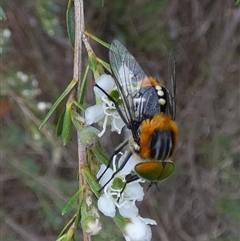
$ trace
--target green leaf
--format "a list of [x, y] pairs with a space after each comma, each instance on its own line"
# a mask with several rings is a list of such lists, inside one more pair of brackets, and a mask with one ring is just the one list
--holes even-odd
[[95, 176], [96, 174], [99, 170], [99, 163], [96, 158], [92, 151], [89, 149], [86, 150], [87, 159], [87, 163], [88, 167]]
[[74, 87], [75, 86], [77, 82], [74, 80], [73, 79], [64, 91], [56, 101], [51, 108], [48, 113], [39, 127], [40, 130], [46, 123], [52, 114], [60, 103], [69, 93]]
[[82, 187], [67, 201], [62, 210], [62, 215], [64, 215], [73, 209], [74, 205], [76, 204], [79, 199], [79, 198], [83, 191], [85, 187], [84, 185], [83, 187]]
[[80, 114], [75, 111], [77, 110], [73, 110], [71, 113], [72, 119], [72, 121], [77, 130], [80, 132], [84, 129], [85, 125], [86, 125], [85, 122], [84, 118], [83, 118], [79, 115]]
[[66, 20], [68, 36], [70, 41], [70, 43], [72, 47], [73, 48], [74, 48], [75, 36], [75, 17], [74, 2], [73, 0], [69, 0], [68, 3], [66, 14]]
[[76, 101], [73, 101], [73, 102], [80, 110], [85, 111], [86, 109], [86, 107], [80, 104]]
[[62, 234], [64, 235], [59, 236], [56, 241], [65, 241], [66, 238], [66, 234]]
[[97, 62], [95, 54], [91, 51], [88, 51], [88, 64], [90, 69], [94, 72], [96, 71], [97, 67]]
[[66, 145], [68, 142], [71, 136], [71, 130], [72, 122], [71, 118], [72, 106], [73, 103], [71, 102], [67, 102], [66, 107], [66, 108], [63, 121], [62, 138], [63, 145]]
[[108, 72], [112, 74], [112, 70], [111, 69], [110, 64], [109, 64], [101, 59], [97, 57], [96, 56], [97, 61], [104, 66], [105, 70], [106, 68]]
[[107, 165], [108, 165], [109, 161], [109, 160], [103, 153], [99, 152], [99, 151], [96, 147], [92, 147], [91, 149], [95, 156], [102, 164]]
[[7, 20], [7, 19], [6, 15], [1, 6], [0, 7], [0, 20], [3, 21]]
[[68, 230], [66, 234], [64, 236], [66, 237], [62, 240], [65, 241], [75, 241], [74, 236], [76, 228], [75, 225], [73, 226], [71, 226]]
[[82, 215], [82, 205], [84, 198], [85, 197], [83, 197], [80, 202], [80, 203], [78, 207], [77, 214], [76, 212], [75, 226], [79, 226], [78, 225], [81, 219]]
[[56, 241], [66, 240], [67, 236], [67, 233], [69, 229], [72, 225], [74, 222], [76, 218], [76, 213], [69, 221], [62, 230], [58, 237]]
[[65, 114], [65, 110], [64, 110], [60, 117], [59, 117], [56, 128], [56, 135], [59, 136], [62, 134], [63, 127], [63, 123]]
[[97, 37], [90, 33], [86, 31], [84, 31], [85, 35], [86, 35], [91, 38], [95, 40], [95, 41], [99, 43], [105, 47], [109, 49], [110, 48], [110, 44], [107, 43]]
[[235, 5], [239, 5], [240, 4], [240, 0], [237, 0], [235, 4]]
[[96, 196], [97, 197], [99, 198], [100, 196], [99, 189], [100, 191], [101, 187], [99, 183], [98, 184], [96, 176], [91, 173], [90, 169], [86, 166], [82, 168], [81, 171], [85, 179], [93, 192]]
[[86, 69], [82, 80], [81, 85], [79, 92], [78, 102], [81, 106], [83, 103], [86, 89], [87, 78], [89, 71], [89, 64]]

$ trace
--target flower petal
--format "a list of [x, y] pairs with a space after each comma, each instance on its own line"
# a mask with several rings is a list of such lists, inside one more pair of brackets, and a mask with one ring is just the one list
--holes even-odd
[[[113, 170], [109, 168], [108, 168], [105, 173], [99, 181], [99, 184], [102, 186], [107, 182], [112, 175], [113, 174]], [[106, 165], [104, 165], [102, 164], [97, 174], [97, 178], [99, 178], [105, 170], [106, 169]]]
[[93, 123], [97, 123], [98, 121], [104, 117], [104, 113], [103, 109], [101, 105], [93, 105], [95, 106], [88, 107], [85, 112], [85, 119], [87, 124], [90, 125]]
[[[114, 80], [111, 75], [104, 74], [100, 76], [96, 81], [97, 84], [108, 93], [110, 93], [113, 89], [115, 85], [115, 84]], [[101, 90], [96, 87], [94, 87], [94, 91], [96, 96], [101, 98], [101, 97], [105, 95]]]
[[114, 217], [116, 213], [115, 204], [113, 198], [109, 196], [105, 195], [101, 196], [98, 200], [98, 208], [105, 216]]
[[[134, 169], [134, 168], [137, 163], [134, 155], [132, 155], [127, 162], [121, 172], [127, 174], [131, 173]], [[125, 158], [127, 154], [127, 152], [125, 152], [123, 156], [120, 158], [118, 166], [120, 166], [125, 159]]]
[[117, 118], [113, 117], [113, 120], [111, 126], [111, 131], [114, 132], [112, 131], [117, 131], [119, 135], [121, 133], [122, 129], [125, 125], [125, 124], [121, 118]]
[[125, 230], [125, 238], [126, 240], [135, 241], [150, 241], [152, 236], [151, 228], [146, 224], [141, 219], [138, 215], [137, 217], [131, 218], [131, 222], [128, 224], [126, 226], [124, 232]]
[[128, 184], [127, 184], [125, 189], [124, 191], [124, 195], [125, 199], [127, 197], [132, 200], [142, 201], [144, 196], [144, 193], [143, 188], [139, 183], [133, 182]]
[[148, 218], [143, 218], [141, 217], [142, 220], [147, 224], [153, 225], [157, 225], [157, 222], [155, 220]]
[[138, 209], [134, 203], [134, 202], [129, 201], [125, 201], [124, 204], [119, 207], [119, 211], [122, 216], [126, 218], [132, 218], [137, 216], [138, 214]]

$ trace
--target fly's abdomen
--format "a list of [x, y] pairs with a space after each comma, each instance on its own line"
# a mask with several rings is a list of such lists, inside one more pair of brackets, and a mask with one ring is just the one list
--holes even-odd
[[138, 144], [139, 148], [135, 150], [140, 156], [141, 158], [145, 159], [149, 159], [159, 161], [163, 161], [172, 158], [176, 149], [178, 136], [178, 128], [176, 122], [171, 119], [171, 117], [163, 113], [159, 113], [161, 114], [156, 115], [151, 119], [144, 120], [141, 124], [139, 128], [139, 142]]
[[154, 132], [153, 132], [150, 138], [149, 143], [150, 154], [150, 158], [156, 160], [165, 160], [170, 156], [171, 156], [174, 144], [173, 141], [173, 139], [171, 131], [167, 130], [159, 130]]

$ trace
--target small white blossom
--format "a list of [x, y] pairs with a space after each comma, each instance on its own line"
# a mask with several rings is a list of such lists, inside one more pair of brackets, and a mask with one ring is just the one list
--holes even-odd
[[138, 209], [135, 204], [135, 201], [126, 201], [125, 200], [124, 205], [123, 205], [119, 207], [119, 212], [121, 215], [122, 216], [126, 218], [129, 218], [137, 216], [139, 212]]
[[114, 199], [110, 196], [104, 194], [104, 195], [99, 198], [98, 203], [98, 207], [99, 209], [105, 216], [114, 217], [116, 213], [115, 204]]
[[[107, 124], [111, 124], [111, 129], [112, 131], [116, 131], [120, 134], [122, 129], [125, 125], [125, 124], [119, 115], [117, 111], [114, 103], [110, 100], [108, 98], [99, 88], [95, 87], [94, 88], [94, 92], [97, 98], [97, 104], [86, 109], [85, 114], [86, 123], [89, 125], [96, 123], [102, 120], [103, 120], [103, 129], [99, 135], [101, 137], [104, 133], [106, 129]], [[109, 94], [116, 88], [113, 78], [109, 75], [104, 74], [98, 78], [96, 82], [97, 84]]]
[[127, 185], [124, 192], [124, 197], [125, 199], [134, 197], [134, 199], [138, 201], [142, 201], [143, 200], [144, 192], [142, 186], [139, 185], [138, 182], [144, 182], [143, 180], [139, 179], [137, 183], [136, 182], [132, 182]]
[[155, 220], [142, 218], [139, 216], [137, 216], [130, 219], [124, 230], [124, 236], [126, 241], [150, 241], [152, 237], [152, 234], [150, 226], [147, 224], [155, 225], [157, 224]]
[[[103, 195], [99, 198], [98, 203], [98, 208], [103, 214], [107, 216], [114, 217], [116, 213], [116, 207], [117, 207], [121, 215], [126, 218], [130, 218], [134, 217], [138, 215], [138, 209], [135, 204], [136, 201], [142, 201], [144, 194], [143, 189], [139, 183], [143, 180], [139, 179], [133, 182], [128, 183], [124, 189], [120, 188], [113, 187], [113, 184], [116, 180], [120, 182], [123, 186], [126, 181], [125, 177], [132, 172], [133, 169], [136, 164], [135, 160], [132, 156], [126, 164], [122, 170], [118, 172], [112, 180], [108, 183], [104, 189]], [[114, 172], [120, 167], [116, 165], [116, 155], [113, 160], [113, 170], [109, 168], [99, 181], [100, 185], [103, 186], [111, 177]], [[102, 165], [97, 175], [97, 177], [101, 176], [106, 167], [105, 165]], [[123, 155], [118, 161], [119, 165], [123, 161], [126, 156], [127, 155]]]

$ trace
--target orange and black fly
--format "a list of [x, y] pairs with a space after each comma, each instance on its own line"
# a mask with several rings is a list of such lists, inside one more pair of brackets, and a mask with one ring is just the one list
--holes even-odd
[[[122, 101], [123, 108], [121, 108], [116, 100], [115, 100], [100, 87], [96, 84], [97, 87], [103, 91], [114, 104], [120, 116], [125, 123], [127, 128], [131, 130], [131, 134], [130, 138], [123, 142], [114, 152], [107, 167], [110, 167], [112, 161], [114, 156], [128, 146], [128, 152], [119, 168], [102, 188], [102, 190], [126, 164], [130, 157], [134, 154], [139, 161], [134, 168], [135, 173], [131, 174], [126, 177], [126, 184], [140, 178], [153, 182], [159, 181], [164, 179], [171, 175], [174, 170], [174, 165], [172, 159], [176, 150], [178, 137], [178, 128], [175, 120], [176, 112], [175, 97], [176, 89], [175, 64], [173, 54], [170, 55], [170, 67], [169, 88], [166, 87], [155, 78], [147, 76], [135, 59], [129, 52], [122, 43], [114, 39], [110, 46], [109, 57], [111, 68], [115, 76], [115, 82]], [[99, 178], [103, 176], [104, 172]]]

